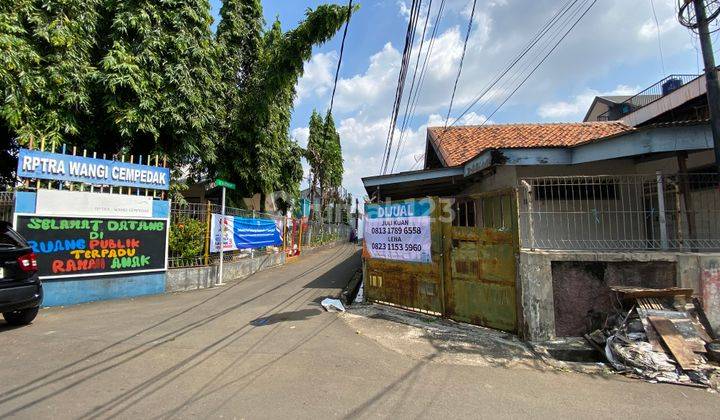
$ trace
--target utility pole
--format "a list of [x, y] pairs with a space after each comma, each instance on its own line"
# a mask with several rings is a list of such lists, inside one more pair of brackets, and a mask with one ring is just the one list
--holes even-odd
[[[716, 170], [720, 173], [720, 88], [714, 56], [709, 28], [709, 22], [718, 15], [716, 13], [709, 19], [704, 0], [684, 0], [685, 7], [681, 7], [681, 15], [688, 7], [691, 2], [694, 6], [696, 22], [690, 22], [693, 29], [697, 28], [702, 49], [707, 87], [707, 93], [711, 130], [713, 135]], [[688, 26], [683, 20], [681, 16], [681, 24]]]

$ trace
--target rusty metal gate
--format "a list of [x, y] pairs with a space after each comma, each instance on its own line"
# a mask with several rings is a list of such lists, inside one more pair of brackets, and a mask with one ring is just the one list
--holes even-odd
[[[367, 258], [364, 252], [365, 293], [368, 300], [397, 306], [416, 311], [433, 313], [461, 321], [512, 332], [517, 332], [518, 317], [516, 290], [517, 256], [519, 251], [516, 197], [514, 189], [492, 193], [446, 199], [436, 199], [431, 228], [432, 236], [432, 262], [425, 264]], [[446, 220], [441, 217], [448, 214], [447, 203], [452, 203], [452, 217]]]
[[443, 304], [443, 291], [442, 276], [443, 260], [442, 256], [443, 236], [443, 228], [441, 223], [437, 222], [440, 211], [438, 200], [434, 198], [431, 228], [431, 240], [432, 258], [430, 263], [418, 263], [368, 258], [366, 250], [363, 251], [364, 261], [364, 287], [366, 298], [371, 301], [398, 306], [409, 310], [440, 315], [444, 313]]
[[444, 223], [444, 263], [445, 316], [461, 321], [513, 332], [517, 331], [517, 314], [516, 283], [518, 244], [516, 200], [514, 190], [455, 198], [453, 223]]

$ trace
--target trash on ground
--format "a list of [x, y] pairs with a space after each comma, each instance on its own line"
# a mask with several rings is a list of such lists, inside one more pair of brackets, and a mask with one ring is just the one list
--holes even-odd
[[653, 382], [661, 382], [700, 387], [711, 387], [711, 378], [720, 374], [720, 367], [713, 361], [720, 346], [711, 327], [707, 322], [703, 310], [697, 299], [692, 300], [692, 289], [673, 288], [665, 289], [650, 289], [619, 287], [611, 287], [616, 303], [617, 316], [609, 317], [604, 328], [585, 335], [585, 339], [603, 354], [617, 371]]
[[339, 299], [325, 298], [321, 303], [321, 304], [328, 312], [335, 311], [345, 312], [345, 308], [342, 303]]

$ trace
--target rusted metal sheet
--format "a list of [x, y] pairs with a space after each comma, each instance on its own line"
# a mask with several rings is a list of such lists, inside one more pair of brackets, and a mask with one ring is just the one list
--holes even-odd
[[445, 243], [447, 248], [445, 278], [446, 299], [445, 303], [447, 316], [457, 320], [513, 332], [517, 329], [516, 277], [517, 269], [516, 256], [518, 251], [517, 240], [517, 224], [513, 223], [515, 210], [512, 199], [512, 192], [504, 192], [495, 196], [484, 197], [482, 201], [482, 219], [487, 227], [471, 227], [445, 226], [446, 239]]
[[368, 260], [366, 264], [367, 268], [367, 274], [365, 286], [365, 292], [370, 300], [395, 304], [406, 308], [438, 313], [442, 313], [442, 292], [439, 279], [439, 270], [436, 264], [405, 263], [392, 261], [374, 260]]

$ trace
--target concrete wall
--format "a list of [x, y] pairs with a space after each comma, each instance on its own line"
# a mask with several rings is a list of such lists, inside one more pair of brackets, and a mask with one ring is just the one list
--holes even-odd
[[578, 337], [602, 328], [609, 317], [615, 316], [616, 302], [612, 300], [611, 286], [628, 286], [648, 288], [664, 288], [676, 286], [676, 263], [664, 261], [631, 262], [581, 261], [553, 261], [552, 266], [553, 290], [555, 325], [555, 334], [559, 337]]
[[[189, 291], [213, 287], [217, 285], [218, 266], [210, 266], [208, 267], [201, 267], [174, 269], [168, 270], [165, 286], [165, 292]], [[223, 283], [245, 278], [259, 271], [284, 264], [286, 259], [285, 254], [281, 253], [267, 254], [224, 264], [223, 273]]]
[[702, 298], [705, 311], [714, 329], [720, 329], [720, 254], [647, 252], [596, 252], [530, 251], [524, 250], [520, 252], [518, 279], [523, 321], [520, 330], [524, 338], [531, 341], [542, 341], [556, 338], [555, 329], [555, 306], [553, 292], [553, 262], [564, 261], [622, 263], [626, 266], [632, 262], [643, 263], [662, 262], [675, 264], [675, 284], [679, 287], [692, 288], [697, 296]]

